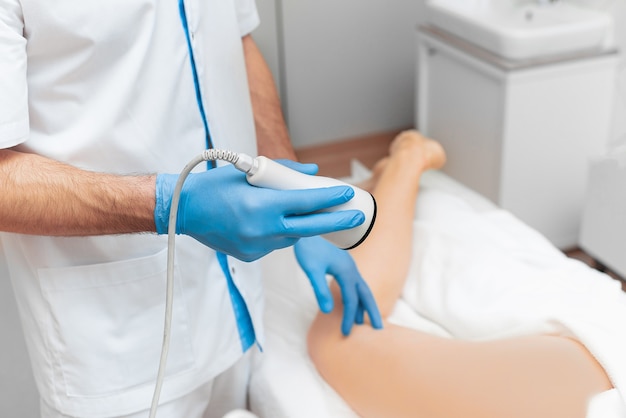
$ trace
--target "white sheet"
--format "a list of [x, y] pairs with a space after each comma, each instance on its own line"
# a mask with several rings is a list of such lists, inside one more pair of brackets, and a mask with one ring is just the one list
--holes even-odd
[[[438, 172], [432, 172], [423, 178], [414, 225], [415, 235], [412, 264], [403, 294], [390, 319], [396, 323], [438, 335], [472, 339], [482, 339], [538, 333], [555, 333], [575, 336], [585, 344], [605, 368], [618, 389], [604, 393], [592, 402], [587, 418], [625, 418], [626, 352], [626, 298], [615, 281], [575, 260], [568, 259], [539, 234], [526, 226], [506, 211], [499, 210], [484, 199]], [[267, 340], [263, 354], [256, 357], [250, 389], [251, 409], [262, 418], [357, 417], [347, 405], [321, 378], [308, 358], [306, 350], [306, 332], [317, 310], [313, 293], [306, 277], [296, 265], [291, 249], [276, 252], [264, 260], [267, 295], [266, 312]]]

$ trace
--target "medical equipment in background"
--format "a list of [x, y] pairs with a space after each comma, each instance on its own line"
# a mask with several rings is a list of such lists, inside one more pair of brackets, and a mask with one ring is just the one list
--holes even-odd
[[622, 146], [605, 156], [595, 159], [591, 164], [586, 198], [585, 202], [579, 246], [599, 263], [626, 280], [626, 258], [624, 254], [626, 247], [626, 146]]
[[[184, 168], [180, 174], [171, 198], [168, 233], [168, 247], [165, 322], [163, 343], [154, 393], [150, 410], [150, 418], [156, 417], [161, 389], [163, 384], [171, 334], [171, 326], [173, 299], [174, 275], [175, 242], [178, 207], [180, 196], [185, 180], [194, 168], [202, 162], [220, 160], [229, 162], [236, 168], [245, 173], [248, 183], [254, 186], [279, 190], [290, 190], [319, 188], [346, 185], [343, 181], [331, 178], [304, 174], [262, 156], [254, 158], [242, 153], [213, 149], [208, 149], [191, 160]], [[351, 249], [361, 244], [368, 236], [374, 224], [376, 216], [376, 203], [374, 197], [369, 193], [355, 186], [351, 186], [355, 192], [352, 199], [345, 203], [322, 211], [336, 211], [356, 209], [362, 211], [365, 216], [365, 221], [360, 225], [354, 228], [322, 235], [328, 240], [342, 249]]]
[[603, 154], [610, 132], [613, 95], [618, 53], [613, 45], [612, 18], [608, 13], [576, 6], [563, 0], [549, 4], [496, 0], [430, 0], [426, 2], [427, 23], [418, 29], [417, 127], [425, 134], [440, 141], [446, 150], [448, 159], [443, 171], [513, 213], [563, 249], [577, 246], [590, 158]]

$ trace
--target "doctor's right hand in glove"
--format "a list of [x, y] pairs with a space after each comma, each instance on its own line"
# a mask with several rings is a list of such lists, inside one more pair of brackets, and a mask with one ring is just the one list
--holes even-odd
[[[345, 203], [353, 197], [354, 191], [347, 186], [302, 190], [291, 190], [285, 191], [254, 187], [247, 183], [245, 174], [230, 165], [198, 173], [191, 173], [187, 178], [182, 189], [175, 233], [188, 235], [209, 247], [245, 261], [253, 261], [277, 249], [293, 245], [302, 237], [308, 237], [356, 227], [365, 221], [364, 213], [355, 210], [317, 213], [313, 212]], [[166, 234], [168, 230], [170, 204], [178, 175], [168, 174], [158, 174], [156, 181], [156, 204], [154, 213], [156, 229], [159, 234]], [[312, 171], [306, 165], [291, 163], [291, 167], [305, 171]]]

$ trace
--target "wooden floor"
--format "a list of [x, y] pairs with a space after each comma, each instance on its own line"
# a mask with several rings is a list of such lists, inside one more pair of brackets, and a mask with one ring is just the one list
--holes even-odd
[[340, 141], [303, 148], [296, 149], [297, 156], [301, 162], [310, 162], [318, 164], [319, 168], [319, 174], [331, 177], [344, 177], [350, 175], [350, 160], [355, 158], [369, 168], [372, 168], [376, 161], [386, 156], [388, 152], [389, 145], [395, 136], [401, 131], [386, 132], [355, 138], [351, 138]]
[[[350, 159], [356, 159], [371, 169], [375, 162], [387, 155], [389, 145], [393, 139], [401, 130], [386, 132], [324, 144], [303, 148], [296, 149], [299, 160], [303, 162], [313, 162], [319, 165], [319, 174], [332, 177], [342, 177], [350, 175]], [[581, 249], [575, 248], [564, 252], [566, 255], [584, 262], [593, 268], [603, 271], [622, 283], [622, 287], [626, 292], [626, 281], [600, 264]]]

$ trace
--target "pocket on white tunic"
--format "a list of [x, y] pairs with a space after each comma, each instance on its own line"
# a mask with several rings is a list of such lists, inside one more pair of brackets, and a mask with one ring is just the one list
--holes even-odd
[[[155, 255], [141, 258], [109, 263], [61, 268], [45, 268], [38, 271], [43, 293], [48, 302], [52, 316], [47, 333], [49, 346], [55, 357], [56, 365], [61, 371], [63, 382], [55, 382], [56, 387], [65, 386], [67, 395], [71, 397], [95, 397], [108, 395], [147, 383], [154, 384], [157, 373], [162, 343], [165, 305], [167, 251], [163, 250]], [[194, 362], [190, 332], [188, 313], [183, 296], [179, 271], [176, 267], [171, 342], [166, 373], [171, 376], [192, 369]]]

